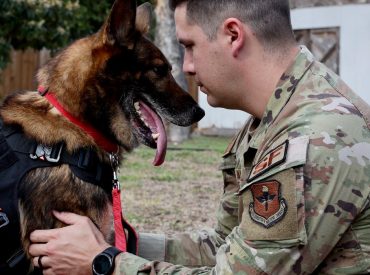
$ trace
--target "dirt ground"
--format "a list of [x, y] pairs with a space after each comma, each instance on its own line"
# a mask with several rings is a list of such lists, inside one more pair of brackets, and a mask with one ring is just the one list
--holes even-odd
[[218, 201], [222, 191], [222, 176], [218, 168], [223, 150], [226, 146], [228, 139], [201, 138], [193, 140], [186, 145], [191, 148], [178, 147], [168, 150], [166, 160], [162, 167], [158, 168], [152, 167], [150, 163], [154, 153], [148, 149], [142, 148], [130, 155], [120, 171], [121, 177], [123, 212], [129, 221], [139, 232], [151, 232], [156, 233], [163, 232], [170, 233], [181, 232], [215, 226], [215, 215], [218, 205]]

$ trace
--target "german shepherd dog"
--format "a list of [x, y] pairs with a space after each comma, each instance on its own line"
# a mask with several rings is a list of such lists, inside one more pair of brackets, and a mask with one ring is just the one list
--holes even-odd
[[[100, 30], [94, 34], [76, 41], [48, 62], [36, 75], [43, 94], [47, 93], [53, 96], [66, 112], [83, 123], [89, 125], [107, 140], [118, 146], [119, 162], [125, 153], [130, 151], [141, 143], [157, 150], [153, 165], [159, 165], [163, 162], [167, 143], [164, 127], [160, 116], [172, 123], [181, 126], [188, 126], [198, 121], [204, 116], [204, 112], [187, 92], [178, 87], [171, 73], [171, 66], [161, 52], [146, 36], [149, 29], [150, 17], [150, 5], [145, 4], [136, 8], [136, 0], [116, 0], [106, 21]], [[88, 216], [101, 230], [108, 241], [112, 243], [112, 197], [105, 189], [77, 176], [67, 163], [43, 168], [36, 168], [26, 173], [17, 186], [22, 246], [26, 254], [30, 244], [29, 238], [31, 231], [64, 226], [52, 214], [52, 210], [72, 212]], [[25, 91], [10, 95], [4, 101], [0, 110], [0, 115], [4, 125], [19, 128], [26, 137], [46, 146], [62, 144], [67, 153], [72, 155], [82, 148], [90, 148], [96, 153], [98, 162], [110, 165], [109, 154], [92, 135], [69, 119], [39, 91]], [[0, 214], [3, 207], [0, 200]], [[0, 253], [3, 248], [0, 244]]]

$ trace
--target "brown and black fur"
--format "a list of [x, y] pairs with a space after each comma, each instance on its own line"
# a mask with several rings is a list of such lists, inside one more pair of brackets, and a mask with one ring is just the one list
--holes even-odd
[[[182, 126], [187, 126], [201, 119], [204, 114], [194, 100], [177, 85], [171, 74], [171, 67], [161, 52], [144, 36], [148, 30], [149, 16], [148, 5], [143, 5], [137, 8], [135, 0], [116, 0], [111, 12], [106, 22], [96, 34], [76, 41], [54, 58], [38, 72], [38, 84], [48, 88], [68, 112], [92, 125], [108, 138], [118, 144], [120, 156], [142, 143], [154, 148], [156, 144], [145, 127], [132, 127], [139, 124], [134, 105], [135, 100], [143, 100], [163, 117], [172, 123]], [[51, 168], [41, 168], [33, 170], [26, 175], [19, 186], [19, 199], [23, 247], [27, 253], [30, 244], [29, 235], [35, 229], [50, 228], [64, 226], [52, 216], [52, 210], [69, 211], [89, 216], [100, 228], [108, 240], [111, 241], [111, 197], [101, 188], [83, 181], [76, 177], [67, 164]], [[44, 98], [34, 91], [27, 91], [14, 94], [5, 99], [0, 111], [1, 118], [6, 125], [19, 125], [26, 135], [42, 144], [53, 145], [63, 141], [68, 151], [73, 152], [83, 147], [93, 147], [103, 162], [108, 162], [107, 153], [96, 145], [92, 138], [65, 118]]]

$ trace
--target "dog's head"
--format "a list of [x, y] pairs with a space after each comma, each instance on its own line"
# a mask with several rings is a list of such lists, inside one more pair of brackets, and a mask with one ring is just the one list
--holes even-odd
[[144, 4], [137, 8], [135, 0], [116, 0], [107, 21], [96, 34], [77, 41], [67, 48], [39, 72], [38, 76], [40, 84], [50, 89], [57, 97], [67, 110], [92, 124], [109, 138], [113, 140], [129, 151], [139, 143], [158, 149], [154, 164], [159, 166], [163, 161], [167, 143], [165, 131], [161, 117], [176, 125], [183, 126], [188, 126], [198, 121], [204, 116], [204, 112], [187, 92], [178, 86], [171, 73], [171, 66], [160, 50], [145, 36], [149, 29], [151, 9], [150, 4]]

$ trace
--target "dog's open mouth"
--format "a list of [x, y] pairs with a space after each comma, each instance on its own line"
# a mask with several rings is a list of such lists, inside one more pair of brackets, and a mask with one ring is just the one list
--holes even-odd
[[137, 101], [133, 104], [138, 115], [134, 122], [134, 126], [135, 126], [138, 133], [140, 139], [142, 143], [152, 148], [156, 148], [156, 153], [155, 157], [153, 161], [153, 165], [157, 166], [161, 165], [164, 161], [166, 153], [167, 147], [167, 137], [164, 125], [162, 120], [158, 114], [153, 110], [148, 105], [141, 101]]

